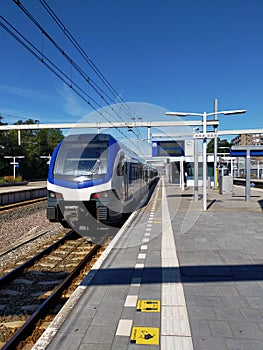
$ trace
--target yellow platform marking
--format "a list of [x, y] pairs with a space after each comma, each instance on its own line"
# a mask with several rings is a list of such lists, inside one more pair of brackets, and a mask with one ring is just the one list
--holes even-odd
[[162, 223], [162, 219], [160, 218], [153, 218], [153, 224], [161, 224]]
[[159, 343], [159, 328], [139, 327], [132, 327], [132, 331], [130, 339], [131, 343], [138, 344], [145, 344], [158, 345]]
[[137, 311], [144, 312], [160, 312], [160, 301], [158, 300], [138, 300], [137, 305]]

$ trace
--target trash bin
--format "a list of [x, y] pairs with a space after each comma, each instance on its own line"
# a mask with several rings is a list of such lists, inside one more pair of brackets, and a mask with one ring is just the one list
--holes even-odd
[[221, 174], [223, 175], [219, 176], [219, 194], [231, 194], [232, 196], [233, 190], [233, 177], [230, 175], [225, 175]]

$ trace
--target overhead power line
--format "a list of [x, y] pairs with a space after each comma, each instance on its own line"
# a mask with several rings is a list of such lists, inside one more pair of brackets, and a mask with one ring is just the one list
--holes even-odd
[[132, 115], [136, 114], [131, 108], [123, 99], [104, 75], [99, 69], [89, 56], [86, 53], [78, 42], [67, 29], [60, 19], [58, 17], [51, 8], [46, 2], [45, 0], [39, 0], [39, 1], [59, 27], [62, 31], [68, 38], [87, 63], [97, 75], [113, 95], [119, 102], [124, 103], [127, 108], [132, 114]]
[[[104, 107], [83, 90], [77, 83], [73, 81], [72, 77], [65, 73], [50, 59], [44, 54], [42, 45], [41, 50], [36, 47], [11, 24], [2, 16], [0, 25], [14, 38], [42, 63], [54, 74], [60, 79], [69, 87], [83, 100], [92, 108], [98, 112], [104, 119], [111, 123], [111, 119], [109, 119], [105, 116], [105, 112], [111, 118], [116, 118], [112, 114], [104, 110], [102, 114], [98, 109]], [[120, 120], [124, 122], [122, 118], [116, 111], [113, 106], [111, 106], [107, 100], [109, 97], [85, 72], [75, 61], [73, 61], [40, 24], [22, 5], [20, 1], [13, 0], [23, 11], [37, 27], [41, 31], [42, 35], [45, 35], [63, 57], [67, 59], [68, 61], [93, 89], [105, 103], [109, 105], [111, 111], [115, 113]], [[59, 23], [59, 26], [63, 31], [82, 55], [89, 64], [104, 83], [111, 91], [117, 97], [120, 99], [120, 97], [109, 82], [106, 79], [96, 66], [86, 54], [77, 42], [66, 29], [58, 18], [46, 3], [45, 1], [41, 0], [39, 1], [47, 7], [50, 13], [54, 16], [56, 23]], [[124, 137], [131, 141], [129, 137], [121, 131], [118, 130]], [[129, 112], [132, 111], [128, 105], [121, 99], [125, 105], [129, 107]], [[132, 133], [137, 137], [140, 138], [132, 129]], [[112, 102], [114, 101], [110, 98]]]
[[[106, 99], [110, 97], [108, 96], [103, 89], [99, 88], [99, 87], [84, 71], [63, 49], [41, 25], [34, 17], [22, 4], [21, 0], [13, 0], [14, 2], [34, 24], [41, 32], [45, 36], [64, 58], [68, 61], [93, 89], [102, 100], [109, 106], [116, 102], [110, 98], [110, 102]], [[112, 86], [88, 56], [78, 43], [68, 31], [63, 24], [47, 4], [45, 1], [39, 1], [44, 7], [55, 22], [63, 32], [93, 70], [104, 84], [107, 86], [114, 96], [120, 98], [119, 96]], [[122, 117], [118, 114], [112, 106], [112, 109], [116, 115], [121, 121], [125, 122]], [[125, 105], [126, 105], [125, 101], [121, 100]]]

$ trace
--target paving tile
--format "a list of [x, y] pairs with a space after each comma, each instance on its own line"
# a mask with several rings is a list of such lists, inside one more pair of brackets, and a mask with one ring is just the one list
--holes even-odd
[[[110, 350], [115, 348], [112, 348], [111, 344], [98, 344], [86, 343], [82, 343], [80, 347], [79, 346], [78, 350]], [[117, 348], [115, 349], [117, 350]]]
[[263, 297], [246, 297], [246, 299], [250, 307], [251, 306], [253, 308], [259, 309], [263, 309]]
[[241, 313], [239, 309], [235, 308], [225, 307], [215, 307], [214, 309], [216, 316], [217, 320], [223, 320], [230, 321], [234, 320], [239, 321], [244, 320], [243, 314]]
[[224, 321], [208, 321], [213, 337], [220, 338], [225, 338], [233, 337], [233, 334], [230, 327], [229, 326], [228, 322]]
[[208, 321], [201, 319], [195, 318], [197, 319], [191, 318], [190, 323], [190, 325], [191, 333], [193, 337], [197, 336], [201, 336], [210, 337], [212, 336]]
[[243, 339], [226, 339], [225, 342], [228, 350], [262, 350], [262, 341], [254, 340], [256, 339], [251, 340]]
[[227, 347], [224, 339], [222, 339], [211, 337], [200, 336], [197, 336], [193, 337], [193, 342], [194, 350], [230, 350]]
[[237, 338], [256, 339], [261, 339], [263, 345], [263, 330], [258, 326], [256, 322], [240, 322], [234, 321], [230, 323], [230, 326], [235, 337]]
[[108, 344], [112, 343], [114, 337], [115, 335], [116, 329], [115, 325], [114, 327], [109, 324], [106, 326], [100, 326], [98, 325], [94, 326], [90, 326], [85, 335], [82, 341], [83, 346], [84, 345], [89, 343], [94, 344], [104, 344], [108, 345]]
[[246, 321], [251, 321], [262, 322], [263, 324], [263, 313], [261, 314], [257, 309], [249, 308], [240, 308], [240, 312], [241, 312], [243, 316]]
[[189, 306], [186, 299], [186, 301], [188, 313], [190, 320], [193, 319], [213, 320], [216, 320], [216, 316], [213, 308], [208, 307], [194, 306]]

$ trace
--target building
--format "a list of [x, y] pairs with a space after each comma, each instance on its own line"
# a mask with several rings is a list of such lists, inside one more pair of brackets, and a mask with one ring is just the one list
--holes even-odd
[[263, 145], [263, 133], [251, 133], [249, 134], [241, 134], [237, 135], [234, 139], [231, 140], [231, 144], [235, 146], [239, 146], [256, 145]]

